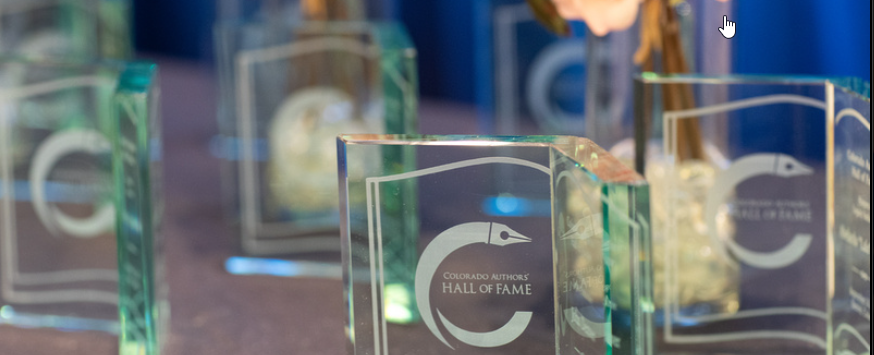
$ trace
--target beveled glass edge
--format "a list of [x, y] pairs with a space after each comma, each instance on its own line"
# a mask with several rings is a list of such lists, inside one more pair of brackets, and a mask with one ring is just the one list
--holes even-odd
[[793, 75], [708, 75], [686, 74], [662, 74], [651, 72], [645, 72], [636, 76], [635, 79], [647, 84], [669, 84], [674, 83], [697, 84], [763, 84], [786, 85], [823, 85], [830, 83], [863, 99], [870, 101], [870, 83], [860, 78], [854, 77], [840, 77]]
[[[161, 202], [155, 200], [153, 175], [154, 151], [160, 151], [160, 141], [151, 133], [152, 120], [160, 119], [159, 108], [154, 100], [158, 100], [158, 68], [156, 64], [145, 62], [125, 63], [121, 66], [113, 99], [112, 159], [116, 212], [116, 232], [119, 281], [118, 290], [119, 302], [118, 311], [120, 330], [118, 340], [120, 355], [157, 355], [161, 353], [168, 324], [165, 316], [169, 313], [167, 301], [161, 297], [159, 282], [165, 282], [155, 271], [164, 267], [158, 265], [156, 237], [160, 231], [153, 225], [161, 219], [159, 206]], [[126, 138], [133, 138], [133, 151], [125, 152], [124, 133], [121, 122], [124, 115], [132, 115], [133, 135]], [[136, 196], [126, 194], [126, 186], [130, 174], [138, 175], [136, 190]], [[127, 160], [125, 153], [135, 156], [134, 171], [126, 169]], [[128, 198], [137, 201], [132, 211], [128, 210]], [[131, 305], [132, 300], [142, 301], [142, 308], [137, 304]], [[125, 104], [130, 105], [130, 111], [124, 109]]]
[[123, 66], [118, 85], [117, 92], [122, 93], [147, 93], [155, 88], [158, 70], [158, 65], [150, 62], [142, 61], [127, 63]]
[[[156, 85], [158, 65], [148, 61], [126, 61], [112, 60], [88, 61], [40, 60], [17, 57], [0, 56], [0, 68], [9, 65], [21, 65], [40, 68], [62, 70], [68, 70], [72, 72], [105, 71], [113, 71], [117, 73], [115, 92], [129, 94], [146, 93]], [[18, 84], [14, 83], [10, 84], [0, 79], [0, 89], [14, 90]]]
[[[33, 58], [11, 54], [0, 54], [0, 67], [7, 65], [21, 65], [48, 68], [75, 70], [115, 70], [121, 73], [129, 69], [140, 68], [155, 67], [157, 66], [154, 62], [139, 60], [124, 60], [108, 59], [84, 60], [53, 58], [49, 59]], [[136, 69], [141, 71], [143, 69]]]
[[417, 51], [413, 43], [405, 26], [399, 22], [371, 22], [376, 37], [381, 46], [383, 51], [401, 51], [408, 57], [413, 57], [417, 56]]
[[869, 82], [857, 77], [844, 77], [840, 78], [832, 78], [827, 80], [838, 88], [850, 94], [858, 97], [863, 100], [870, 101], [870, 84]]
[[[429, 135], [407, 134], [402, 135], [388, 134], [353, 134], [338, 136], [338, 143], [349, 145], [407, 145], [411, 146], [422, 145], [445, 146], [491, 146], [542, 147], [555, 149], [579, 164], [581, 169], [590, 175], [595, 182], [638, 186], [647, 185], [646, 179], [633, 170], [629, 168], [589, 139], [573, 136], [551, 135], [497, 136], [489, 135]], [[591, 158], [597, 156], [597, 161]]]

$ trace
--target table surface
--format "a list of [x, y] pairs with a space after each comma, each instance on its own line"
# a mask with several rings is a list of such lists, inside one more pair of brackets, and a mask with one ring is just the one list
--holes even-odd
[[[219, 132], [216, 117], [217, 83], [212, 67], [158, 58], [161, 70], [166, 213], [163, 233], [166, 240], [167, 266], [172, 311], [171, 330], [167, 344], [167, 355], [268, 354], [341, 354], [345, 352], [344, 325], [346, 318], [341, 281], [335, 279], [294, 278], [231, 275], [224, 270], [224, 261], [238, 250], [234, 229], [224, 220], [221, 200], [220, 161], [209, 152], [209, 142]], [[116, 346], [116, 339], [107, 335], [24, 329], [3, 326], [0, 332], [0, 355], [61, 354], [112, 354]], [[448, 103], [424, 102], [421, 108], [420, 123], [422, 132], [431, 134], [476, 133], [475, 111], [471, 107]]]
[[[219, 132], [216, 118], [217, 82], [212, 68], [196, 64], [158, 59], [161, 66], [165, 191], [166, 208], [162, 235], [166, 238], [167, 268], [172, 315], [166, 355], [281, 354], [335, 355], [345, 353], [344, 325], [346, 317], [341, 282], [337, 279], [293, 278], [230, 275], [224, 268], [225, 259], [238, 254], [236, 231], [224, 218], [221, 193], [220, 161], [210, 153], [209, 143]], [[104, 334], [22, 329], [0, 325], [0, 355], [62, 354], [69, 355], [92, 355], [113, 354], [118, 340]], [[476, 111], [470, 106], [443, 102], [425, 101], [420, 106], [420, 132], [428, 134], [476, 134]], [[807, 278], [804, 283], [815, 282], [816, 278]], [[819, 285], [804, 285], [815, 290]]]

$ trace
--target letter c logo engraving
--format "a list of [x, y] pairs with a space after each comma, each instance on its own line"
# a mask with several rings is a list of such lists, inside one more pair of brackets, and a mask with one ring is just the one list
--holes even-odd
[[708, 228], [711, 241], [720, 255], [727, 261], [732, 262], [727, 249], [741, 261], [748, 265], [762, 269], [776, 269], [786, 267], [800, 260], [810, 247], [813, 237], [807, 234], [797, 234], [789, 243], [779, 250], [767, 253], [750, 251], [737, 243], [730, 237], [721, 235], [716, 223], [719, 207], [735, 189], [739, 185], [746, 180], [757, 176], [768, 175], [787, 178], [812, 175], [814, 170], [788, 155], [778, 154], [754, 154], [742, 158], [735, 162], [728, 170], [721, 174], [709, 192], [705, 211], [708, 224]]
[[49, 231], [57, 235], [60, 231], [77, 238], [92, 238], [112, 229], [114, 225], [115, 210], [112, 202], [108, 202], [98, 207], [92, 216], [80, 219], [69, 216], [47, 202], [45, 187], [46, 180], [53, 166], [65, 155], [76, 152], [95, 154], [111, 151], [111, 144], [101, 133], [91, 130], [69, 130], [54, 134], [45, 141], [38, 149], [34, 156], [30, 171], [30, 184], [33, 206], [39, 218]]
[[[421, 256], [416, 273], [416, 282], [415, 289], [418, 308], [423, 320], [430, 331], [442, 342], [447, 346], [454, 349], [445, 338], [438, 328], [430, 303], [430, 291], [432, 279], [443, 260], [455, 251], [469, 245], [481, 243], [499, 246], [531, 242], [530, 238], [526, 237], [502, 224], [485, 222], [474, 222], [459, 225], [451, 228], [441, 233], [430, 243]], [[502, 327], [494, 331], [483, 333], [470, 332], [451, 323], [438, 309], [437, 313], [446, 330], [458, 340], [468, 345], [483, 348], [493, 348], [506, 345], [518, 338], [527, 328], [533, 316], [532, 312], [516, 312], [510, 321]]]

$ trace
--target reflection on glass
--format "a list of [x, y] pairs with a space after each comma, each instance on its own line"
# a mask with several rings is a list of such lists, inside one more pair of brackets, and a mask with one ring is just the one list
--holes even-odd
[[113, 164], [115, 185], [116, 227], [118, 245], [120, 336], [120, 355], [159, 355], [166, 340], [166, 333], [169, 329], [169, 303], [164, 264], [163, 243], [160, 231], [161, 214], [163, 210], [161, 155], [161, 131], [158, 100], [159, 90], [155, 82], [157, 75], [156, 66], [144, 64], [127, 69], [121, 77], [113, 108]]
[[[415, 52], [403, 28], [398, 25], [348, 22], [307, 22], [290, 25], [263, 22], [219, 24], [216, 31], [219, 52], [221, 87], [220, 124], [222, 133], [220, 153], [226, 160], [224, 175], [226, 200], [231, 213], [240, 219], [242, 249], [250, 256], [274, 256], [339, 251], [339, 218], [336, 170], [332, 162], [336, 160], [336, 135], [342, 133], [410, 133], [416, 130], [417, 79], [415, 65]], [[363, 158], [351, 160], [348, 170], [352, 174], [363, 174], [370, 169], [380, 169], [379, 163]]]
[[[652, 188], [654, 279], [659, 353], [717, 354], [772, 353], [812, 354], [841, 353], [830, 338], [839, 330], [834, 310], [843, 308], [848, 321], [853, 314], [840, 302], [855, 298], [857, 305], [869, 303], [871, 293], [855, 292], [863, 284], [846, 285], [851, 280], [837, 270], [870, 270], [870, 263], [852, 257], [854, 249], [834, 249], [839, 255], [830, 255], [842, 228], [861, 231], [866, 222], [851, 218], [835, 226], [838, 211], [862, 208], [866, 201], [849, 199], [849, 190], [870, 192], [870, 186], [839, 182], [840, 171], [852, 174], [852, 161], [863, 162], [869, 157], [870, 137], [858, 134], [870, 116], [867, 84], [850, 81], [806, 78], [660, 76], [646, 72], [637, 84], [639, 131], [635, 154], [638, 169], [645, 172]], [[666, 110], [654, 99], [668, 90], [687, 93], [700, 105], [684, 110]], [[837, 126], [836, 112], [853, 112], [864, 123], [852, 128], [846, 123]], [[704, 149], [703, 159], [686, 153], [694, 143], [694, 137], [699, 137]], [[870, 321], [845, 323], [844, 329], [870, 329]], [[845, 296], [832, 295], [823, 286], [831, 284]], [[851, 133], [839, 134], [842, 127]]]
[[365, 16], [365, 10], [376, 10], [387, 5], [381, 3], [385, 0], [373, 1], [349, 0], [219, 0], [216, 5], [219, 21], [237, 21], [296, 22], [303, 20], [316, 21], [358, 21], [374, 17]]
[[[646, 308], [650, 306], [649, 287], [645, 282], [649, 264], [648, 189], [642, 178], [588, 140], [561, 136], [519, 136], [513, 137], [451, 136], [343, 135], [338, 140], [341, 193], [345, 214], [342, 227], [346, 294], [350, 312], [347, 333], [355, 353], [427, 354], [450, 351], [461, 354], [570, 353], [601, 354], [646, 354], [649, 330]], [[503, 166], [499, 178], [517, 181], [504, 195], [529, 195], [548, 202], [547, 214], [497, 215], [482, 207], [482, 195], [493, 190], [498, 165]], [[356, 175], [346, 169], [356, 156], [376, 160], [389, 169]], [[495, 206], [512, 209], [513, 200], [504, 199]], [[399, 318], [410, 319], [404, 326], [392, 324]]]

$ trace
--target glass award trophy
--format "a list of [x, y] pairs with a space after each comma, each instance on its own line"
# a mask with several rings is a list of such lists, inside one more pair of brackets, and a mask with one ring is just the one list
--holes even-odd
[[[640, 51], [641, 21], [630, 28], [600, 37], [592, 34], [583, 23], [571, 23], [574, 37], [562, 38], [550, 33], [539, 23], [525, 0], [492, 0], [476, 2], [477, 39], [477, 97], [480, 110], [480, 128], [482, 132], [507, 135], [526, 134], [566, 134], [584, 136], [615, 153], [618, 158], [631, 164], [634, 148], [634, 99], [633, 80], [641, 68], [636, 62]], [[711, 0], [671, 1], [683, 43], [681, 51], [692, 72], [723, 74], [731, 71], [731, 45], [718, 32], [704, 31], [702, 19], [731, 15], [731, 5]], [[498, 179], [494, 184], [496, 191], [484, 200], [489, 203], [497, 198], [497, 190], [505, 189], [516, 182]], [[545, 204], [530, 196], [514, 193], [513, 197], [531, 204]]]
[[[339, 133], [415, 133], [418, 89], [414, 49], [401, 25], [354, 22], [304, 22], [291, 25], [279, 25], [268, 23], [222, 24], [216, 30], [220, 62], [221, 96], [219, 119], [222, 136], [217, 146], [226, 163], [224, 173], [226, 202], [233, 216], [239, 216], [241, 249], [248, 256], [316, 256], [319, 262], [329, 259], [334, 265], [334, 276], [339, 277], [339, 212], [337, 204], [336, 167], [329, 163], [336, 159], [335, 138]], [[232, 259], [227, 268], [233, 273], [247, 273], [259, 264], [249, 264], [243, 259]], [[335, 255], [325, 257], [324, 251]]]
[[[641, 177], [586, 139], [564, 136], [470, 136], [344, 135], [338, 138], [338, 151], [345, 290], [349, 312], [347, 331], [349, 354], [575, 354], [647, 354], [650, 330], [646, 309], [650, 304], [648, 279], [649, 265], [648, 187]], [[544, 206], [527, 206], [523, 208], [544, 209], [546, 213], [509, 216], [484, 207], [480, 202], [497, 178], [519, 181], [514, 186], [549, 202]], [[500, 200], [494, 208], [512, 209], [518, 200]], [[495, 164], [508, 167], [497, 177]]]
[[853, 80], [798, 77], [740, 77], [661, 76], [647, 73], [636, 83], [638, 100], [636, 162], [639, 171], [644, 171], [651, 188], [652, 211], [654, 296], [657, 324], [657, 354], [870, 354], [870, 89], [868, 83]]
[[[584, 135], [603, 147], [612, 147], [621, 142], [630, 149], [633, 145], [633, 79], [639, 72], [639, 65], [635, 63], [635, 56], [640, 46], [640, 24], [599, 37], [590, 32], [584, 23], [571, 22], [572, 37], [563, 38], [549, 32], [538, 22], [525, 0], [490, 0], [475, 2], [477, 86], [476, 91], [482, 132], [506, 135], [529, 134], [559, 134]], [[731, 47], [729, 41], [717, 41], [713, 36], [721, 36], [718, 32], [704, 31], [705, 19], [730, 15], [732, 10], [729, 4], [705, 0], [671, 1], [678, 18], [684, 46], [683, 51], [692, 73], [725, 74], [731, 72]]]
[[[152, 224], [158, 217], [151, 213], [159, 200], [143, 196], [146, 189], [155, 195], [160, 188], [152, 174], [158, 173], [160, 137], [156, 133], [155, 65], [148, 64], [67, 65], [1, 60], [0, 65], [0, 233], [0, 353], [19, 353], [25, 349], [39, 349], [40, 353], [88, 354], [113, 354], [119, 351], [117, 334], [121, 334], [122, 354], [157, 354], [153, 352], [130, 352], [131, 342], [146, 341], [138, 337], [141, 330], [154, 329], [159, 318], [154, 314], [164, 306], [157, 302], [164, 294], [156, 288], [162, 281], [155, 270], [161, 259], [151, 248], [156, 232]], [[146, 310], [146, 315], [136, 313], [134, 309]], [[114, 188], [114, 181], [127, 189]]]
[[68, 60], [72, 58], [80, 59], [107, 58], [125, 59], [130, 57], [132, 50], [131, 25], [131, 2], [127, 0], [0, 0], [0, 53], [8, 55], [12, 54], [32, 58], [62, 58]]

